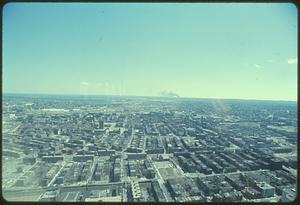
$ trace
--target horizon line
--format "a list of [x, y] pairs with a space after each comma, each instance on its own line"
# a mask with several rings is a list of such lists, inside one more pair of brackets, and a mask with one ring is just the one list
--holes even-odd
[[297, 102], [297, 100], [276, 99], [256, 99], [252, 98], [248, 99], [242, 98], [229, 98], [209, 97], [180, 97], [158, 96], [137, 95], [130, 95], [106, 94], [64, 94], [54, 93], [56, 94], [50, 93], [27, 93], [9, 92], [2, 92], [2, 96], [7, 95], [11, 95], [9, 94], [16, 95], [45, 95], [52, 96], [50, 95], [59, 96], [98, 96], [117, 97], [139, 97], [158, 98], [177, 99], [198, 99], [217, 100], [239, 100], [266, 101], [274, 101], [293, 102]]

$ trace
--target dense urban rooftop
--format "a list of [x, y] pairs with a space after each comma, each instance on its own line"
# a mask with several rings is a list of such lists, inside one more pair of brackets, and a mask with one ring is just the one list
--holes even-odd
[[2, 165], [3, 169], [2, 187], [4, 199], [11, 201], [108, 201], [131, 202], [145, 201], [162, 202], [185, 202], [189, 201], [210, 202], [245, 202], [249, 201], [280, 202], [292, 201], [296, 197], [297, 143], [297, 102], [272, 101], [163, 98], [108, 96], [58, 96], [14, 95], [3, 95]]

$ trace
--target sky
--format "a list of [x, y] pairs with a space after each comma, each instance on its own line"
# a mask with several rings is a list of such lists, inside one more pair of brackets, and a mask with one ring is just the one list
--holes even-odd
[[3, 9], [3, 61], [2, 76], [4, 93], [26, 93], [49, 94], [159, 96], [164, 95], [199, 98], [216, 98], [278, 100], [297, 100], [297, 7], [290, 3], [171, 3], [7, 3]]

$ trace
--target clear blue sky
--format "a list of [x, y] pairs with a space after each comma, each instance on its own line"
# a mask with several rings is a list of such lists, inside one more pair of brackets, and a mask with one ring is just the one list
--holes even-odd
[[101, 3], [97, 4], [77, 3], [8, 3], [3, 10], [3, 93], [83, 94], [114, 94], [148, 96], [158, 96], [162, 92], [173, 92], [182, 97], [261, 99], [286, 100], [297, 100], [297, 8], [292, 4], [277, 4], [273, 3], [257, 4], [198, 4], [194, 3], [186, 4], [171, 3], [141, 4]]

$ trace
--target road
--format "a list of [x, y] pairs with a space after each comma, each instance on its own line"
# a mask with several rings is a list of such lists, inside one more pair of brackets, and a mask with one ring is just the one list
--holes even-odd
[[94, 171], [95, 171], [96, 165], [99, 159], [99, 157], [97, 156], [95, 156], [93, 162], [90, 175], [88, 179], [87, 180], [88, 185], [90, 183], [91, 183]]
[[177, 168], [175, 169], [179, 170], [179, 171], [183, 176], [184, 174], [184, 172], [178, 164], [171, 158], [170, 157], [170, 162], [172, 162], [172, 164]]
[[154, 163], [153, 162], [153, 167], [156, 173], [156, 175], [157, 177], [158, 175], [157, 180], [163, 192], [163, 194], [167, 200], [168, 202], [172, 202], [173, 200], [171, 196], [166, 188], [164, 184], [164, 180], [160, 174], [158, 169]]
[[24, 188], [21, 190], [15, 190], [17, 189], [11, 190], [3, 190], [3, 197], [6, 199], [4, 200], [13, 201], [22, 201], [26, 200], [31, 201], [38, 201], [39, 197], [48, 189], [45, 187], [41, 188]]
[[87, 190], [87, 191], [92, 190], [100, 190], [110, 188], [117, 186], [120, 186], [124, 184], [124, 182], [113, 182], [111, 183], [106, 183], [102, 184], [98, 183], [93, 184], [79, 185], [64, 186], [60, 187], [60, 192], [80, 191]]
[[202, 173], [184, 173], [185, 176], [194, 177], [204, 177], [219, 176], [227, 175], [231, 174], [246, 173], [254, 173], [266, 171], [270, 171], [269, 170], [263, 169], [259, 170], [249, 171], [241, 171], [226, 173], [215, 174], [214, 172], [214, 174], [206, 175]]
[[59, 170], [48, 184], [47, 187], [48, 187], [52, 186], [55, 181], [55, 180], [59, 175], [65, 166], [66, 164], [65, 160], [64, 162], [63, 160], [61, 168]]

